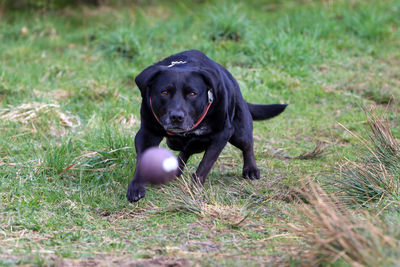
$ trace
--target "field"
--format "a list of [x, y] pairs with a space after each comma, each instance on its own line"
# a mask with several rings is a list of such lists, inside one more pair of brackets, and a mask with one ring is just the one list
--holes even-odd
[[[153, 266], [257, 266], [272, 265], [387, 266], [399, 264], [400, 214], [400, 0], [305, 1], [283, 0], [261, 1], [179, 1], [136, 1], [96, 6], [79, 6], [60, 9], [11, 10], [0, 7], [0, 265], [110, 266], [114, 265]], [[229, 145], [225, 148], [202, 189], [190, 185], [190, 176], [201, 159], [201, 154], [191, 158], [183, 177], [166, 186], [148, 188], [146, 197], [137, 203], [129, 203], [124, 195], [135, 168], [134, 137], [140, 126], [140, 93], [133, 78], [147, 66], [171, 54], [197, 48], [227, 68], [238, 81], [245, 99], [252, 103], [289, 103], [285, 112], [272, 120], [254, 123], [255, 153], [263, 177], [258, 181], [246, 181], [241, 176], [242, 161], [240, 151]], [[374, 176], [374, 186], [366, 186]]]

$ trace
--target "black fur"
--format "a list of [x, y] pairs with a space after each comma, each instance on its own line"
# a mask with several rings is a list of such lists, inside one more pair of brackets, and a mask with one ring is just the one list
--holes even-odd
[[[179, 158], [180, 167], [182, 171], [188, 158], [195, 153], [205, 152], [202, 160], [193, 176], [196, 182], [203, 183], [222, 150], [228, 142], [242, 150], [244, 163], [243, 168], [243, 177], [249, 179], [260, 179], [260, 172], [256, 165], [253, 149], [253, 120], [262, 120], [274, 117], [284, 111], [287, 105], [256, 105], [245, 102], [240, 91], [239, 85], [229, 72], [223, 67], [205, 56], [201, 51], [192, 50], [175, 54], [147, 68], [138, 75], [135, 80], [141, 92], [142, 97], [141, 114], [141, 127], [135, 138], [135, 144], [138, 162], [143, 151], [152, 146], [158, 146], [162, 139], [166, 136], [168, 145], [171, 149], [180, 151]], [[129, 201], [137, 201], [145, 196], [146, 180], [136, 172], [128, 188], [127, 197]], [[209, 102], [208, 91], [212, 94], [213, 101], [203, 121], [196, 127], [192, 129], [205, 110]]]

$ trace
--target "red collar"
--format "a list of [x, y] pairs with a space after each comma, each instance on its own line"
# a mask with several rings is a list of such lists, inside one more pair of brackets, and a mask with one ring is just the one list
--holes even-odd
[[[198, 120], [190, 129], [183, 132], [184, 133], [190, 132], [191, 131], [197, 127], [203, 120], [207, 114], [211, 105], [213, 102], [213, 94], [211, 90], [210, 90], [206, 93], [208, 93], [208, 103], [202, 114]], [[153, 108], [152, 103], [151, 97], [149, 97], [149, 101], [151, 110], [158, 123], [162, 126], [163, 126], [160, 120], [156, 114], [155, 113]], [[170, 135], [172, 136], [176, 134], [166, 131], [168, 135]]]

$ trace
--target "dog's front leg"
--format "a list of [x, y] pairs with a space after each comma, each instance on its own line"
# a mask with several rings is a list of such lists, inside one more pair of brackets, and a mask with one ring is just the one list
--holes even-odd
[[226, 135], [217, 136], [206, 150], [197, 170], [193, 176], [194, 180], [199, 183], [204, 184], [205, 181], [212, 167], [218, 158], [223, 149], [226, 145], [227, 144], [230, 137], [230, 133], [229, 135], [225, 134]]
[[127, 194], [127, 199], [131, 202], [135, 202], [139, 200], [145, 196], [145, 192], [147, 183], [143, 179], [140, 175], [137, 170], [142, 153], [148, 148], [154, 146], [158, 146], [164, 137], [155, 135], [150, 132], [145, 130], [141, 128], [135, 137], [136, 159], [136, 168], [135, 173], [133, 178], [129, 184]]

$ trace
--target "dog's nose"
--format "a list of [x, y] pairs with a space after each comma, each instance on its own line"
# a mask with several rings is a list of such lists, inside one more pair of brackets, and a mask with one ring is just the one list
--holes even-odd
[[179, 123], [183, 122], [184, 118], [184, 114], [183, 111], [176, 110], [178, 111], [172, 111], [170, 114], [170, 118], [173, 123]]

